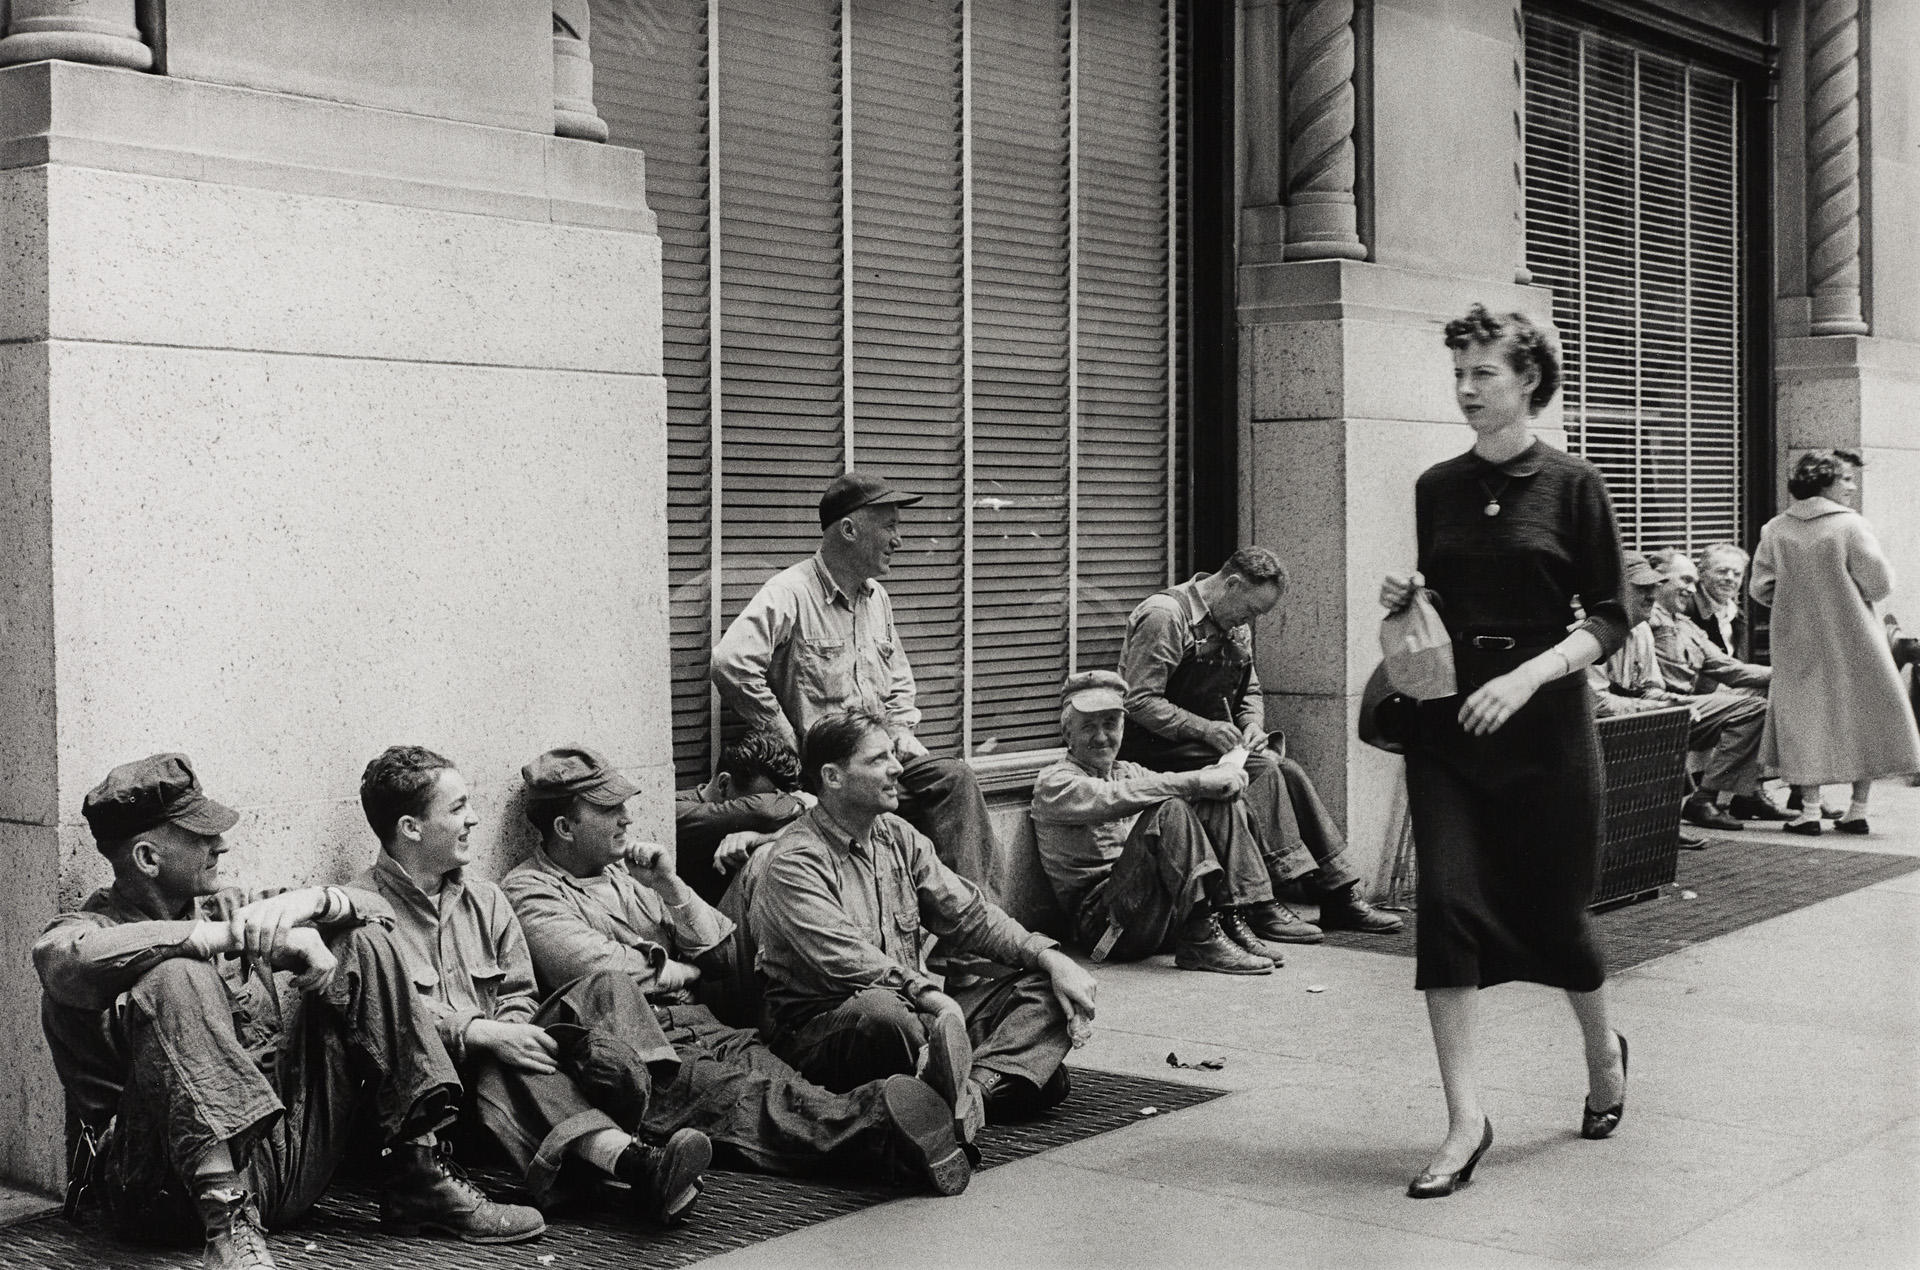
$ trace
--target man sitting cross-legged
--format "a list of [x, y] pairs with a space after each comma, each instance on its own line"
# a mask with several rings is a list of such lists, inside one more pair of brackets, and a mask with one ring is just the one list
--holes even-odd
[[43, 986], [42, 1024], [81, 1136], [68, 1189], [70, 1215], [89, 1192], [99, 1198], [123, 1233], [149, 1238], [203, 1237], [206, 1267], [271, 1267], [275, 1262], [260, 1231], [294, 1221], [321, 1196], [362, 1120], [376, 1126], [383, 1146], [382, 1223], [404, 1233], [433, 1228], [475, 1242], [512, 1242], [538, 1236], [545, 1222], [533, 1209], [493, 1203], [444, 1162], [434, 1135], [454, 1121], [461, 1097], [457, 1074], [417, 997], [386, 925], [389, 909], [376, 896], [338, 886], [275, 892], [248, 901], [219, 887], [219, 865], [238, 814], [206, 797], [185, 755], [163, 754], [117, 767], [87, 794], [81, 810], [114, 873], [114, 882], [53, 922], [33, 947], [33, 961]]
[[673, 1081], [680, 1064], [639, 987], [625, 974], [602, 972], [585, 975], [541, 1001], [523, 935], [505, 896], [496, 885], [466, 875], [472, 830], [478, 823], [464, 778], [449, 760], [419, 746], [390, 747], [368, 765], [361, 781], [361, 806], [382, 847], [375, 863], [355, 883], [382, 896], [394, 909], [396, 942], [471, 1095], [470, 1129], [499, 1149], [521, 1173], [537, 1204], [555, 1199], [562, 1163], [573, 1159], [630, 1186], [647, 1216], [664, 1223], [680, 1220], [697, 1198], [712, 1146], [698, 1131], [682, 1130], [657, 1147], [638, 1138], [653, 1088]]
[[[1065, 1098], [1071, 1086], [1063, 1061], [1074, 1030], [1089, 1024], [1094, 1014], [1095, 980], [1045, 937], [1027, 931], [937, 858], [929, 840], [895, 814], [901, 769], [885, 719], [862, 710], [828, 714], [809, 729], [802, 752], [803, 779], [820, 801], [768, 847], [764, 871], [753, 891], [750, 915], [773, 1022], [773, 1048], [810, 1080], [841, 1090], [920, 1066], [955, 1107], [967, 1141], [980, 1122], [1035, 1115]], [[1016, 970], [948, 993], [928, 971], [925, 957], [929, 934], [959, 952], [975, 954]]]
[[755, 1169], [784, 1174], [811, 1173], [827, 1162], [862, 1166], [897, 1158], [937, 1193], [949, 1195], [964, 1191], [972, 1171], [954, 1136], [952, 1109], [933, 1088], [909, 1075], [894, 1075], [839, 1094], [808, 1082], [772, 1053], [752, 1031], [725, 1026], [684, 991], [701, 974], [695, 963], [731, 956], [733, 925], [678, 877], [673, 849], [647, 842], [627, 843], [627, 802], [640, 788], [589, 748], [571, 747], [546, 752], [524, 767], [529, 817], [542, 834], [541, 846], [501, 882], [521, 923], [541, 986], [548, 991], [597, 971], [625, 974], [646, 991], [682, 1065], [673, 1083], [655, 1089], [643, 1126], [659, 1136], [691, 1126]]
[[1090, 671], [1068, 678], [1062, 693], [1061, 727], [1068, 754], [1039, 773], [1030, 806], [1041, 863], [1081, 942], [1096, 959], [1135, 960], [1159, 953], [1172, 936], [1176, 967], [1233, 974], [1265, 974], [1284, 962], [1282, 950], [1255, 937], [1239, 914], [1241, 907], [1273, 900], [1271, 880], [1240, 794], [1248, 784], [1243, 767], [1222, 762], [1188, 772], [1160, 773], [1117, 759], [1125, 726], [1125, 681], [1112, 671]]

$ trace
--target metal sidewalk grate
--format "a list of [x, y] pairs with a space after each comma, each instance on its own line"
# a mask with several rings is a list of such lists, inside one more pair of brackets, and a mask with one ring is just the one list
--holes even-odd
[[[1676, 882], [1662, 888], [1657, 898], [1592, 915], [1609, 972], [1616, 972], [1773, 917], [1920, 869], [1920, 858], [1799, 845], [1793, 841], [1768, 841], [1779, 833], [1756, 827], [1741, 834], [1714, 837], [1705, 851], [1681, 851]], [[1382, 936], [1340, 931], [1328, 933], [1327, 943], [1345, 948], [1414, 957], [1416, 913], [1408, 913], [1408, 926], [1394, 935]], [[1693, 892], [1694, 899], [1682, 899], [1682, 892]]]
[[[491, 1248], [425, 1238], [395, 1239], [378, 1230], [378, 1194], [365, 1182], [341, 1180], [302, 1223], [271, 1238], [277, 1262], [288, 1270], [476, 1268], [511, 1267], [515, 1270], [644, 1264], [651, 1270], [679, 1267], [901, 1197], [900, 1190], [714, 1170], [688, 1225], [667, 1232], [625, 1221], [603, 1209], [570, 1213], [552, 1221], [546, 1234], [527, 1244]], [[1225, 1091], [1075, 1067], [1073, 1095], [1045, 1118], [1028, 1125], [988, 1128], [980, 1138], [983, 1167], [992, 1167], [1134, 1123], [1149, 1105], [1162, 1114], [1207, 1102]], [[72, 1226], [56, 1215], [28, 1221], [0, 1232], [0, 1269], [199, 1270], [200, 1249], [146, 1249], [117, 1242], [103, 1232]], [[509, 1188], [499, 1176], [484, 1173], [476, 1178], [499, 1198]]]

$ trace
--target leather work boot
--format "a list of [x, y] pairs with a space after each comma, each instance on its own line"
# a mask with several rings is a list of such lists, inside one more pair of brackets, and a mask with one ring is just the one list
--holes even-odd
[[1322, 897], [1318, 924], [1322, 930], [1348, 930], [1366, 933], [1383, 934], [1399, 931], [1405, 925], [1402, 918], [1379, 910], [1358, 895], [1354, 887], [1347, 887]]
[[1320, 927], [1305, 920], [1301, 915], [1282, 903], [1272, 900], [1241, 907], [1238, 911], [1254, 935], [1269, 943], [1297, 943], [1308, 944], [1322, 942], [1324, 936]]
[[936, 1194], [948, 1196], [962, 1194], [971, 1180], [972, 1168], [956, 1136], [951, 1108], [941, 1095], [925, 1082], [905, 1074], [887, 1077], [882, 1088], [882, 1103], [891, 1122], [893, 1155]]
[[1071, 1094], [1072, 1084], [1069, 1069], [1062, 1063], [1043, 1084], [1037, 1086], [1028, 1079], [983, 1068], [976, 1071], [972, 1081], [983, 1090], [982, 1098], [988, 1124], [1002, 1125], [1034, 1120], [1067, 1098]]
[[1176, 968], [1239, 975], [1263, 975], [1272, 973], [1276, 963], [1267, 957], [1257, 956], [1236, 944], [1224, 934], [1212, 913], [1204, 913], [1189, 921], [1183, 928], [1176, 943], [1174, 957]]
[[381, 1221], [384, 1229], [400, 1235], [416, 1235], [428, 1231], [450, 1235], [474, 1244], [500, 1244], [526, 1241], [542, 1233], [547, 1226], [540, 1212], [532, 1207], [497, 1203], [489, 1199], [439, 1147], [416, 1143], [402, 1143], [389, 1148], [381, 1201]]
[[920, 1077], [951, 1106], [956, 1136], [962, 1145], [971, 1145], [985, 1121], [985, 1105], [979, 1090], [969, 1079], [972, 1066], [972, 1048], [964, 1021], [950, 1014], [935, 1016], [928, 1026], [928, 1040]]
[[1264, 957], [1279, 966], [1284, 964], [1283, 949], [1262, 939], [1253, 932], [1239, 912], [1231, 909], [1217, 912], [1216, 917], [1221, 931], [1235, 944], [1257, 957]]
[[622, 1153], [615, 1165], [615, 1177], [631, 1186], [646, 1216], [663, 1226], [676, 1224], [687, 1216], [704, 1187], [704, 1173], [712, 1158], [711, 1142], [703, 1132], [689, 1127], [676, 1130], [661, 1147], [648, 1146], [636, 1139]]
[[275, 1270], [276, 1262], [268, 1248], [260, 1217], [248, 1194], [235, 1174], [220, 1174], [200, 1179], [195, 1198], [206, 1236], [203, 1264], [206, 1270]]

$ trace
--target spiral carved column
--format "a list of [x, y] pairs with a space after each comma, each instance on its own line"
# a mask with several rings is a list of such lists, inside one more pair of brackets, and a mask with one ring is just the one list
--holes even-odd
[[12, 0], [5, 39], [0, 39], [0, 66], [52, 59], [149, 70], [154, 60], [136, 25], [134, 0]]
[[1868, 334], [1861, 303], [1860, 65], [1860, 0], [1814, 0], [1807, 17], [1808, 265], [1813, 335]]
[[557, 135], [605, 143], [610, 134], [608, 126], [598, 115], [593, 102], [593, 70], [590, 53], [590, 17], [588, 0], [553, 0], [553, 35], [555, 131]]
[[1354, 188], [1356, 163], [1353, 135], [1355, 123], [1353, 0], [1292, 0], [1287, 10], [1285, 48], [1288, 218], [1285, 257], [1291, 260], [1339, 258], [1364, 259], [1367, 251], [1358, 236]]

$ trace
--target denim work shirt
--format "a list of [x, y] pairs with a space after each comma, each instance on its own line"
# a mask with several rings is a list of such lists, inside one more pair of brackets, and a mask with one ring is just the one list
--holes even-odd
[[1771, 668], [1743, 662], [1728, 655], [1713, 643], [1705, 630], [1689, 616], [1672, 614], [1656, 607], [1649, 620], [1661, 672], [1666, 687], [1673, 692], [1687, 694], [1713, 693], [1718, 685], [1734, 688], [1765, 689], [1771, 682]]
[[913, 676], [896, 634], [889, 597], [879, 583], [869, 580], [857, 595], [850, 596], [839, 587], [818, 553], [784, 570], [763, 585], [712, 650], [710, 676], [722, 699], [750, 728], [771, 730], [794, 744], [822, 714], [857, 706], [871, 710], [897, 729], [911, 731], [921, 719]]
[[466, 1060], [465, 1031], [475, 1019], [530, 1023], [539, 1005], [534, 970], [521, 929], [503, 892], [493, 883], [467, 879], [462, 868], [446, 875], [440, 897], [428, 895], [397, 860], [382, 851], [375, 863], [355, 878], [354, 885], [374, 892], [393, 906], [395, 924], [394, 935], [418, 994], [434, 1021], [450, 1056], [459, 1064]]
[[1069, 755], [1042, 769], [1035, 781], [1030, 809], [1040, 861], [1062, 909], [1076, 920], [1088, 894], [1112, 872], [1141, 813], [1169, 799], [1190, 797], [1196, 781], [1193, 773], [1158, 773], [1134, 762], [1116, 761], [1105, 776], [1097, 775]]
[[719, 944], [733, 933], [733, 923], [691, 892], [686, 904], [669, 905], [657, 892], [634, 879], [623, 862], [608, 865], [598, 879], [581, 879], [562, 868], [538, 848], [503, 877], [501, 885], [518, 918], [542, 989], [549, 993], [587, 973], [611, 970], [630, 975], [643, 984], [655, 978], [670, 956], [688, 961]]
[[[79, 909], [56, 916], [33, 945], [32, 959], [43, 986], [49, 1042], [56, 1046], [56, 1066], [83, 1122], [99, 1127], [117, 1111], [129, 1059], [120, 1041], [115, 1017], [121, 997], [159, 963], [177, 957], [199, 957], [185, 942], [199, 920], [209, 914], [208, 900], [197, 900], [185, 918], [173, 919], [143, 909], [113, 886], [96, 890]], [[235, 1034], [263, 1072], [273, 1069], [281, 1036], [279, 1022], [291, 980], [289, 972], [253, 973], [242, 983], [239, 958], [224, 956], [214, 959], [230, 997]], [[377, 921], [391, 925], [391, 913], [385, 902], [363, 890], [335, 887], [348, 901], [348, 910], [324, 929]], [[245, 893], [241, 898], [246, 903], [284, 893], [285, 887]]]
[[1004, 965], [1030, 970], [1055, 941], [1025, 929], [985, 898], [976, 886], [941, 864], [930, 840], [895, 815], [882, 814], [863, 842], [817, 807], [792, 824], [768, 848], [766, 869], [753, 893], [750, 924], [758, 943], [756, 966], [766, 980], [765, 998], [779, 1027], [795, 1028], [864, 989], [889, 987], [911, 997], [943, 985], [927, 971], [925, 956], [928, 932], [956, 951], [975, 954]]
[[1197, 741], [1212, 721], [1173, 703], [1166, 695], [1168, 680], [1176, 669], [1191, 658], [1218, 658], [1230, 645], [1236, 657], [1247, 665], [1248, 682], [1240, 700], [1229, 704], [1234, 723], [1243, 730], [1250, 725], [1264, 731], [1264, 699], [1254, 666], [1251, 628], [1244, 624], [1227, 629], [1216, 621], [1199, 593], [1198, 582], [1207, 575], [1198, 573], [1192, 579], [1146, 598], [1132, 612], [1119, 660], [1119, 672], [1130, 688], [1124, 699], [1128, 724], [1171, 741]]

